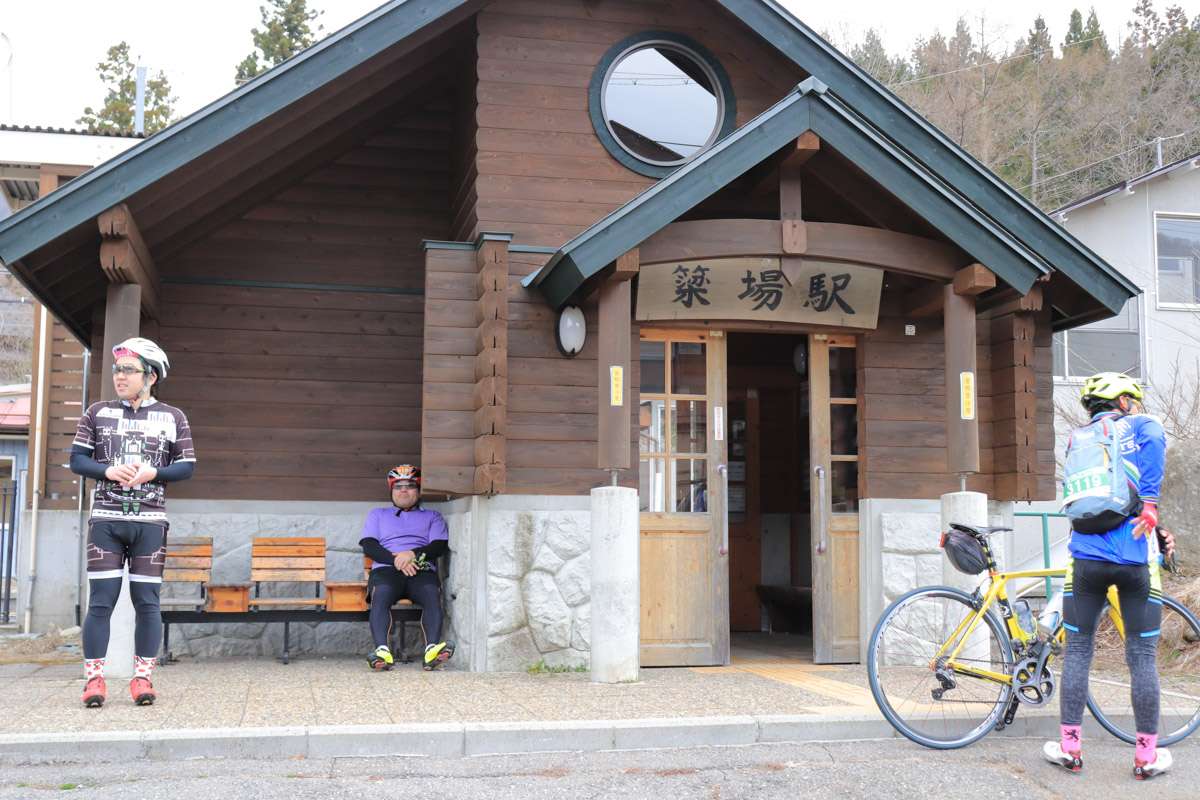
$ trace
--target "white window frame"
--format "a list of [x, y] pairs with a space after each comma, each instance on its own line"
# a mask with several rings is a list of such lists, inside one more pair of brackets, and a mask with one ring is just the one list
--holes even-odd
[[[1149, 381], [1150, 367], [1148, 361], [1147, 338], [1146, 331], [1147, 321], [1146, 290], [1142, 288], [1140, 294], [1135, 298], [1131, 298], [1131, 302], [1136, 302], [1136, 312], [1138, 347], [1138, 356], [1142, 374], [1137, 378], [1144, 387]], [[1056, 385], [1077, 386], [1082, 385], [1083, 381], [1093, 373], [1090, 372], [1086, 375], [1059, 375], [1055, 369], [1053, 378]], [[1080, 328], [1059, 332], [1056, 336], [1060, 334], [1065, 337], [1064, 346], [1069, 349], [1070, 345], [1069, 335]], [[1063, 362], [1064, 366], [1069, 363], [1069, 355], [1064, 353]], [[1119, 329], [1110, 329], [1119, 333]], [[1101, 324], [1108, 321], [1104, 319]]]
[[[1162, 310], [1185, 310], [1192, 311], [1200, 309], [1200, 298], [1195, 302], [1180, 302], [1163, 299], [1162, 284], [1160, 276], [1160, 260], [1158, 250], [1158, 232], [1160, 219], [1178, 219], [1190, 221], [1200, 224], [1200, 214], [1192, 213], [1155, 211], [1153, 217], [1154, 224], [1153, 247], [1154, 252], [1153, 265], [1156, 304], [1156, 308]], [[1200, 260], [1193, 261], [1193, 284], [1196, 279], [1196, 271], [1200, 271]]]

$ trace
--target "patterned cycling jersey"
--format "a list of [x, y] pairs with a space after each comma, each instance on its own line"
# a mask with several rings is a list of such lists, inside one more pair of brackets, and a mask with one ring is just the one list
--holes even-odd
[[[92, 404], [80, 419], [73, 444], [93, 451], [92, 457], [103, 465], [147, 464], [158, 469], [179, 462], [195, 461], [190, 427], [183, 411], [148, 397], [136, 411], [124, 401], [117, 400]], [[166, 521], [164, 483], [156, 481], [124, 488], [118, 482], [97, 479], [91, 510], [91, 519], [122, 519], [161, 523]]]

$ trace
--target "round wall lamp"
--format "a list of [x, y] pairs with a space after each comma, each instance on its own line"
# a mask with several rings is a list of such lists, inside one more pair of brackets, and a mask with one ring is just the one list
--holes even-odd
[[584, 314], [578, 306], [566, 306], [559, 313], [558, 319], [555, 330], [557, 347], [564, 356], [571, 357], [577, 356], [583, 348], [586, 336], [586, 330]]

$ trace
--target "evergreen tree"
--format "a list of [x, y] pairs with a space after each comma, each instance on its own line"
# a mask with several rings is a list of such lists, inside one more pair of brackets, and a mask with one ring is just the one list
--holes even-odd
[[268, 0], [270, 6], [260, 6], [262, 29], [254, 28], [251, 32], [255, 50], [245, 58], [237, 68], [236, 81], [240, 84], [293, 56], [317, 41], [316, 33], [324, 29], [319, 24], [314, 32], [310, 25], [324, 12], [307, 9], [307, 0]]
[[1039, 14], [1035, 20], [1033, 29], [1029, 31], [1028, 42], [1028, 50], [1034, 61], [1041, 62], [1053, 57], [1052, 44], [1049, 31], [1043, 17]]
[[1085, 37], [1084, 33], [1082, 16], [1079, 10], [1075, 9], [1071, 13], [1068, 26], [1068, 30], [1063, 42], [1064, 52], [1067, 47], [1079, 44]]
[[1079, 48], [1081, 52], [1089, 52], [1097, 48], [1106, 60], [1112, 57], [1112, 53], [1108, 45], [1106, 36], [1100, 26], [1094, 7], [1092, 7], [1083, 30], [1083, 36]]
[[[136, 81], [137, 65], [130, 59], [129, 46], [123, 41], [107, 50], [107, 60], [97, 65], [102, 82], [108, 86], [104, 105], [98, 111], [89, 106], [76, 122], [93, 129], [118, 132], [130, 132], [134, 130], [136, 103]], [[177, 98], [172, 96], [168, 79], [159, 71], [153, 75], [148, 74], [145, 89], [145, 110], [144, 119], [145, 131], [148, 135], [164, 128], [171, 122], [172, 104]]]

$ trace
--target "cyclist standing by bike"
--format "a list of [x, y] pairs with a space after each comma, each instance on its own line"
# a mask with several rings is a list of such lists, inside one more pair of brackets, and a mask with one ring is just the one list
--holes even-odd
[[1165, 460], [1165, 432], [1158, 419], [1142, 413], [1143, 392], [1137, 381], [1123, 374], [1102, 372], [1085, 380], [1080, 400], [1094, 422], [1104, 420], [1115, 426], [1125, 473], [1140, 500], [1140, 508], [1110, 531], [1092, 534], [1072, 532], [1064, 590], [1063, 617], [1067, 633], [1060, 692], [1061, 741], [1046, 742], [1044, 757], [1075, 772], [1081, 768], [1081, 728], [1096, 634], [1109, 586], [1116, 586], [1125, 627], [1125, 655], [1131, 678], [1131, 691], [1136, 727], [1135, 776], [1142, 779], [1163, 773], [1172, 765], [1169, 750], [1156, 747], [1160, 702], [1156, 655], [1162, 611], [1158, 545], [1156, 539], [1157, 507]]

